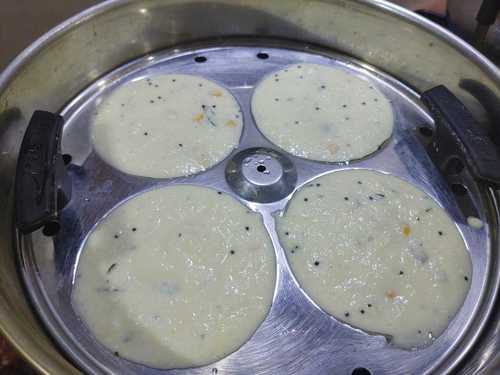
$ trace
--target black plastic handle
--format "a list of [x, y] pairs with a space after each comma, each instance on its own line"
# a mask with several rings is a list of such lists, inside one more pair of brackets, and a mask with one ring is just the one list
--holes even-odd
[[24, 234], [32, 232], [42, 227], [46, 230], [47, 234], [53, 234], [59, 229], [59, 212], [69, 202], [71, 195], [71, 182], [67, 174], [65, 164], [60, 150], [62, 130], [64, 121], [61, 116], [46, 111], [35, 111], [31, 119], [23, 139], [18, 159], [15, 184], [15, 199], [16, 221], [17, 228]]
[[460, 100], [455, 97], [445, 86], [438, 86], [423, 93], [421, 97], [423, 102], [429, 109], [436, 123], [436, 130], [429, 152], [438, 166], [443, 169], [448, 161], [454, 156], [458, 157], [465, 162], [474, 178], [496, 188], [500, 188], [500, 152], [490, 138], [488, 132], [479, 125]]

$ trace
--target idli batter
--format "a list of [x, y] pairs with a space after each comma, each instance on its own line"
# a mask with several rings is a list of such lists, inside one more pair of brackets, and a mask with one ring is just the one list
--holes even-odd
[[177, 186], [150, 191], [130, 200], [117, 208], [98, 224], [85, 243], [79, 259], [72, 298], [75, 309], [95, 337], [117, 356], [157, 368], [181, 368], [205, 365], [225, 357], [245, 343], [265, 318], [271, 305], [275, 287], [276, 269], [273, 248], [259, 215], [249, 211], [230, 196], [207, 188], [188, 186]]
[[271, 74], [258, 84], [252, 99], [252, 110], [257, 126], [267, 138], [289, 153], [302, 157], [321, 161], [338, 162], [362, 158], [378, 149], [391, 135], [393, 127], [393, 117], [391, 105], [387, 98], [367, 80], [341, 69], [315, 64], [297, 64]]
[[96, 113], [92, 120], [92, 139], [95, 150], [103, 159], [114, 167], [129, 174], [161, 178], [184, 176], [203, 171], [224, 159], [238, 144], [242, 129], [242, 118], [239, 106], [233, 96], [225, 89], [213, 82], [197, 76], [178, 74], [165, 74], [135, 80], [116, 88], [97, 106]]
[[427, 344], [442, 333], [463, 303], [471, 282], [471, 261], [459, 231], [447, 214], [428, 195], [398, 178], [367, 170], [336, 171], [313, 181], [295, 194], [283, 217], [278, 220], [278, 232], [292, 270], [302, 288], [323, 310], [342, 321], [370, 332], [390, 336], [394, 344], [407, 349]]

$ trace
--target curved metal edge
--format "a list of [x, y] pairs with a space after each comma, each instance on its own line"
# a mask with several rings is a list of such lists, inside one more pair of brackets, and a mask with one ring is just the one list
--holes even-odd
[[408, 21], [412, 24], [431, 32], [440, 37], [454, 47], [465, 56], [477, 62], [482, 71], [495, 77], [500, 87], [500, 69], [483, 54], [467, 42], [443, 27], [410, 10], [386, 0], [354, 0], [354, 1], [382, 10], [386, 12], [400, 17]]
[[[500, 68], [498, 68], [485, 56], [471, 45], [443, 27], [414, 12], [386, 0], [350, 0], [350, 1], [381, 10], [404, 19], [417, 26], [441, 36], [445, 41], [449, 43], [465, 56], [470, 58], [477, 62], [483, 71], [496, 77], [500, 87]], [[25, 61], [30, 59], [59, 36], [67, 32], [76, 26], [85, 22], [91, 18], [104, 13], [111, 9], [133, 3], [133, 0], [107, 0], [78, 13], [54, 27], [37, 39], [12, 60], [0, 74], [0, 93], [13, 77], [21, 68]]]
[[[14, 58], [0, 74], [0, 92], [3, 91], [25, 64], [61, 35], [65, 34], [76, 26], [81, 24], [112, 9], [129, 4], [133, 3], [133, 0], [108, 0], [93, 6], [73, 16], [49, 30], [21, 52], [16, 58]], [[484, 72], [495, 78], [500, 87], [500, 69], [495, 66], [491, 61], [469, 44], [447, 30], [417, 14], [402, 7], [384, 0], [351, 0], [356, 3], [363, 4], [401, 18], [415, 25], [440, 37], [465, 56], [475, 61]], [[4, 326], [0, 323], [0, 332], [24, 358], [30, 362], [40, 373], [48, 374], [46, 370], [30, 358], [28, 353], [23, 350], [20, 343], [19, 344]], [[12, 212], [8, 208], [6, 212]]]
[[16, 56], [7, 66], [3, 71], [0, 71], [0, 93], [9, 84], [14, 77], [22, 68], [25, 63], [30, 60], [61, 35], [65, 34], [76, 26], [84, 23], [94, 17], [102, 14], [114, 8], [128, 4], [133, 2], [133, 0], [107, 0], [103, 2], [90, 7], [76, 14], [52, 28], [33, 42]]

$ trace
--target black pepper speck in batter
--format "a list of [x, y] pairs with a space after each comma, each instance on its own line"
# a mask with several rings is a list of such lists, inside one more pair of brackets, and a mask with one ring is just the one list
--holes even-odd
[[304, 202], [308, 202], [308, 198], [304, 198]]
[[320, 264], [320, 262], [316, 260], [314, 263], [315, 266], [319, 266]]
[[470, 279], [466, 276], [464, 276], [464, 280], [467, 281]]
[[106, 273], [110, 274], [109, 273], [117, 266], [117, 263], [112, 263], [114, 264], [111, 264]]
[[344, 315], [345, 317], [349, 317], [350, 315], [350, 313], [349, 312], [345, 312]]
[[442, 231], [438, 231], [439, 236], [442, 236], [443, 234], [443, 232]]
[[248, 231], [250, 230], [250, 227], [249, 226], [245, 226], [245, 230]]
[[230, 254], [233, 255], [235, 254], [235, 250], [230, 250]]

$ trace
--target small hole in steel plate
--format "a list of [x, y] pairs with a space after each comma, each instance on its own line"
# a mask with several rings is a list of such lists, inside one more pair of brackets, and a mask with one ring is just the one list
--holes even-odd
[[358, 367], [360, 368], [355, 368], [351, 373], [351, 375], [372, 375], [371, 371], [363, 367]]
[[262, 173], [266, 171], [266, 166], [262, 165], [260, 165], [256, 167], [257, 171]]
[[207, 61], [207, 58], [204, 56], [198, 56], [194, 58], [194, 61], [198, 63], [203, 63]]
[[60, 224], [57, 222], [53, 221], [46, 224], [45, 225], [42, 231], [45, 236], [53, 236], [57, 234], [58, 233], [60, 229]]
[[451, 187], [453, 193], [459, 196], [465, 196], [463, 195], [467, 194], [467, 190], [465, 186], [457, 183], [458, 184], [452, 184]]
[[268, 59], [269, 57], [270, 56], [266, 53], [261, 52], [257, 54], [257, 57], [260, 59]]
[[66, 165], [70, 164], [72, 160], [72, 156], [69, 154], [63, 154], [62, 156], [64, 164]]
[[426, 137], [432, 137], [434, 132], [430, 127], [424, 126], [420, 126], [419, 129], [420, 134]]

